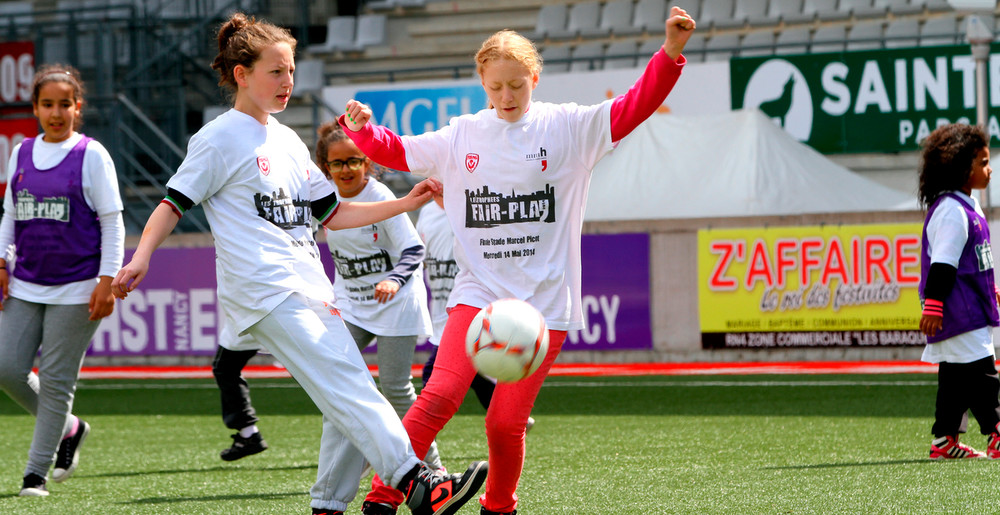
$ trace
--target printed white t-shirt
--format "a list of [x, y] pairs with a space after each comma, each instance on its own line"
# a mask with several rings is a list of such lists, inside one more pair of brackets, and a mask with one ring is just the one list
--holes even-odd
[[[125, 229], [121, 213], [123, 209], [115, 165], [105, 147], [96, 140], [91, 140], [86, 146], [82, 167], [81, 184], [85, 201], [100, 217], [102, 249], [98, 276], [114, 277], [121, 267], [125, 252], [124, 245]], [[10, 273], [9, 295], [32, 302], [47, 304], [87, 304], [99, 279], [97, 278], [50, 286], [19, 280]], [[42, 134], [35, 138], [32, 153], [33, 165], [39, 170], [48, 170], [60, 164], [85, 135], [75, 133], [64, 141], [52, 143], [44, 141]], [[14, 242], [15, 236], [14, 218], [6, 216], [0, 226], [0, 249], [6, 249]], [[13, 184], [8, 184], [4, 201], [4, 213], [14, 213]], [[21, 144], [17, 144], [11, 155], [7, 169], [12, 176], [17, 167]], [[9, 263], [10, 272], [16, 264]]]
[[[964, 248], [968, 239], [968, 219], [965, 211], [956, 199], [946, 196], [937, 207], [927, 223], [928, 250], [931, 263], [944, 263], [957, 268]], [[934, 363], [948, 362], [953, 363], [968, 363], [994, 355], [995, 350], [992, 335], [993, 327], [984, 327], [956, 335], [951, 338], [925, 346], [921, 359], [925, 362]], [[977, 214], [984, 215], [978, 200], [959, 191], [953, 191], [956, 195], [974, 209]]]
[[167, 185], [184, 195], [195, 204], [202, 203], [214, 237], [219, 268], [227, 272], [218, 276], [218, 293], [220, 306], [238, 335], [265, 316], [292, 293], [298, 292], [310, 298], [334, 304], [333, 288], [321, 264], [319, 251], [311, 230], [311, 219], [324, 213], [312, 213], [310, 203], [333, 194], [333, 188], [313, 162], [308, 149], [295, 133], [272, 117], [263, 125], [247, 114], [231, 109], [207, 124], [190, 139], [187, 156]]
[[[345, 320], [375, 335], [392, 336], [430, 336], [431, 324], [427, 306], [427, 294], [421, 270], [417, 269], [391, 300], [383, 304], [374, 299], [375, 285], [389, 277], [393, 267], [397, 264], [404, 249], [423, 244], [407, 214], [401, 214], [368, 226], [326, 232], [326, 237], [336, 269], [334, 288], [339, 308]], [[388, 187], [370, 177], [363, 189], [356, 196], [340, 199], [346, 202], [370, 202], [392, 200], [396, 198]]]
[[582, 329], [580, 245], [584, 212], [592, 169], [613, 147], [610, 133], [611, 100], [593, 106], [533, 102], [522, 118], [513, 124], [498, 117], [492, 108], [452, 119], [447, 127], [423, 135], [402, 137], [408, 168], [417, 175], [440, 178], [444, 185], [445, 210], [456, 237], [455, 256], [460, 270], [448, 305], [466, 304], [478, 308], [500, 298], [515, 298], [527, 301], [543, 313], [550, 330]]
[[454, 235], [444, 210], [433, 201], [428, 203], [420, 209], [416, 228], [427, 250], [425, 261], [425, 275], [430, 294], [430, 311], [433, 328], [433, 334], [429, 341], [434, 345], [438, 345], [448, 317], [447, 306], [449, 296], [453, 288], [458, 269], [454, 256]]

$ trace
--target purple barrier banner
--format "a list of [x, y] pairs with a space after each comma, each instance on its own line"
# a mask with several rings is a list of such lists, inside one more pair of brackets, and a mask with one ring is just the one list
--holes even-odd
[[[213, 355], [216, 349], [219, 320], [216, 292], [215, 249], [210, 247], [191, 248], [160, 248], [152, 256], [149, 273], [139, 288], [117, 303], [113, 314], [102, 321], [88, 351], [91, 356], [184, 355]], [[584, 330], [570, 332], [562, 350], [628, 350], [653, 348], [649, 309], [649, 240], [646, 234], [583, 235], [582, 245]], [[326, 269], [333, 270], [325, 241], [319, 244]], [[125, 262], [130, 261], [133, 249], [126, 250]], [[417, 350], [430, 350], [430, 344], [420, 344]], [[365, 352], [373, 352], [375, 347], [369, 347]]]
[[582, 235], [582, 300], [585, 329], [569, 332], [562, 351], [587, 350], [644, 350], [653, 348], [650, 313], [650, 280], [649, 235], [644, 233], [604, 234]]

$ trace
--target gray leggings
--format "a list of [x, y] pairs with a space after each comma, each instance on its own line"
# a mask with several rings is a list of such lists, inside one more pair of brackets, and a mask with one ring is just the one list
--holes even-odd
[[[71, 413], [78, 376], [88, 344], [99, 325], [99, 321], [90, 321], [88, 304], [62, 305], [39, 304], [10, 297], [6, 300], [0, 313], [0, 387], [16, 402], [37, 418], [25, 474], [34, 473], [45, 478], [54, 462], [57, 449], [62, 438], [70, 429]], [[33, 363], [40, 347], [39, 374], [32, 373]]]
[[[416, 400], [416, 395], [412, 380], [411, 369], [413, 362], [414, 351], [417, 341], [417, 335], [399, 336], [378, 336], [345, 320], [345, 324], [358, 346], [359, 350], [363, 350], [371, 344], [377, 336], [378, 344], [376, 357], [379, 373], [378, 383], [380, 391], [393, 407], [401, 419]], [[442, 466], [436, 442], [432, 442], [427, 454], [423, 459], [430, 467], [436, 469]]]

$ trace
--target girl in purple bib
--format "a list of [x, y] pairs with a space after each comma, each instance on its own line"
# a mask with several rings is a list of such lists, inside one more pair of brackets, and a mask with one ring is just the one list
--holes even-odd
[[[989, 138], [981, 128], [964, 124], [950, 124], [933, 131], [924, 141], [919, 180], [919, 201], [928, 207], [923, 230], [920, 291], [923, 307], [920, 326], [928, 341], [922, 357], [923, 361], [939, 364], [938, 385], [932, 443], [929, 455], [931, 459], [982, 458], [1000, 458], [1000, 381], [996, 369], [992, 329], [1000, 324], [989, 229], [982, 210], [971, 190], [986, 188], [991, 176]], [[986, 453], [959, 442], [959, 434], [965, 432], [969, 410], [978, 421], [981, 433], [988, 436]]]
[[[0, 249], [15, 249], [0, 255], [0, 387], [36, 419], [20, 496], [48, 496], [46, 484], [51, 467], [53, 482], [69, 479], [78, 465], [80, 447], [90, 430], [90, 425], [72, 414], [74, 394], [85, 352], [102, 318], [112, 314], [114, 303], [110, 284], [124, 256], [124, 228], [121, 202], [114, 164], [103, 146], [77, 131], [82, 121], [83, 87], [76, 70], [64, 65], [49, 65], [36, 72], [32, 93], [33, 111], [43, 129], [43, 136], [26, 139], [14, 149], [9, 162], [10, 173], [0, 228]], [[38, 374], [32, 370], [38, 355]]]

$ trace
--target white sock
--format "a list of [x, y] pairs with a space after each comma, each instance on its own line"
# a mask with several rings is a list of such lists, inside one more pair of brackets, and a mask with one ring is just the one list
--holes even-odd
[[243, 428], [238, 432], [242, 438], [248, 438], [254, 434], [258, 432], [258, 428], [254, 424]]

